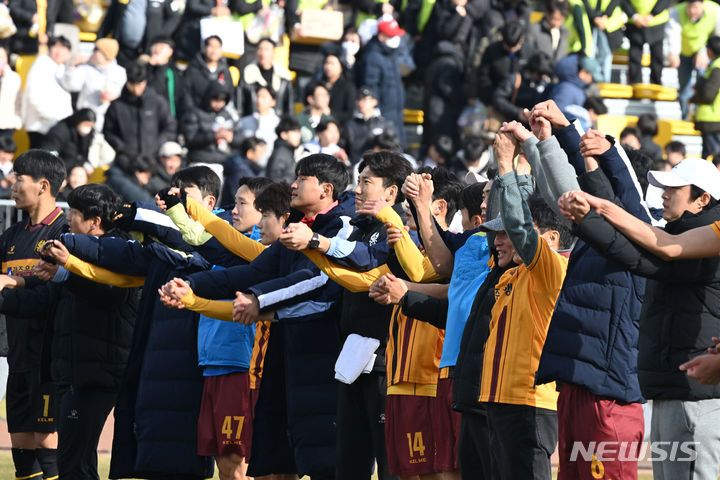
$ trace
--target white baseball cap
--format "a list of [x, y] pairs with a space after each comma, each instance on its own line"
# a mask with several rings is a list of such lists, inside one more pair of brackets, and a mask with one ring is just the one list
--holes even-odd
[[699, 158], [686, 158], [679, 163], [669, 171], [648, 171], [647, 178], [650, 184], [660, 188], [693, 185], [703, 190], [716, 200], [720, 200], [720, 172], [712, 162]]

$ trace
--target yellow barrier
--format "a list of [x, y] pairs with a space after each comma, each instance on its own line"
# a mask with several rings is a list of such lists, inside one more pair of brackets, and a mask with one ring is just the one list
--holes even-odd
[[[621, 51], [616, 51], [613, 55], [613, 64], [618, 65], [629, 65], [629, 55], [627, 51]], [[641, 61], [641, 65], [645, 67], [650, 67], [650, 54], [643, 54]]]
[[82, 42], [86, 42], [93, 43], [95, 42], [97, 38], [97, 34], [93, 32], [81, 31], [78, 36], [78, 39]]
[[234, 86], [237, 87], [239, 83], [240, 79], [240, 72], [238, 68], [234, 65], [232, 65], [228, 67], [232, 80]]
[[21, 129], [19, 129], [14, 131], [13, 138], [17, 146], [15, 154], [15, 158], [30, 149], [30, 144], [29, 137], [26, 131]]
[[21, 55], [17, 57], [15, 65], [15, 70], [19, 75], [21, 79], [21, 88], [24, 92], [26, 80], [30, 69], [32, 65], [37, 57], [37, 55]]

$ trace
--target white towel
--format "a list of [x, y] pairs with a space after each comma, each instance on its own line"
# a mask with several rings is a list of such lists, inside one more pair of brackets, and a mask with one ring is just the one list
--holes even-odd
[[347, 384], [351, 384], [363, 373], [369, 373], [373, 368], [376, 356], [375, 352], [379, 346], [380, 343], [378, 339], [365, 337], [355, 334], [350, 334], [347, 338], [339, 355], [335, 365], [335, 378], [340, 381]]

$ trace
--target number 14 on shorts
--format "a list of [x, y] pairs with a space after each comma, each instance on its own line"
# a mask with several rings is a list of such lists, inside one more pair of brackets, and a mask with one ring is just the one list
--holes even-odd
[[418, 457], [425, 457], [425, 452], [426, 448], [423, 441], [423, 437], [422, 432], [415, 432], [413, 433], [409, 432], [405, 435], [407, 436], [408, 444], [409, 449], [410, 463], [420, 463], [428, 461], [426, 458], [416, 458], [416, 453]]

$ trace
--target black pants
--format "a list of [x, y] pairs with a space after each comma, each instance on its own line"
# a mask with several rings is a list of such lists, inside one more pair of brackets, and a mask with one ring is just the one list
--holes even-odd
[[461, 418], [458, 446], [459, 468], [463, 480], [493, 480], [498, 478], [497, 467], [493, 464], [491, 454], [490, 433], [486, 414], [472, 413], [463, 412]]
[[516, 480], [523, 479], [548, 480], [552, 478], [550, 457], [555, 449], [558, 438], [558, 429], [557, 412], [549, 410], [522, 405], [486, 403], [487, 417], [490, 434], [491, 452], [499, 473], [499, 480]]
[[[639, 34], [635, 35], [628, 35], [630, 42], [628, 74], [630, 84], [643, 82], [641, 68], [642, 70], [642, 61], [643, 47], [645, 42], [642, 35]], [[663, 64], [663, 40], [662, 36], [659, 40], [649, 44], [650, 54], [650, 83], [654, 84], [661, 85], [661, 80]]]
[[338, 390], [337, 431], [337, 451], [336, 478], [346, 480], [367, 480], [371, 478], [373, 466], [377, 460], [379, 480], [395, 478], [389, 474], [385, 436], [386, 376], [382, 373], [373, 372], [368, 374], [363, 374], [351, 385], [340, 383]]
[[29, 139], [30, 147], [34, 149], [41, 148], [45, 140], [46, 135], [39, 132], [27, 132]]
[[57, 458], [59, 477], [65, 480], [99, 480], [97, 469], [97, 447], [103, 427], [108, 416], [115, 403], [117, 393], [113, 391], [103, 390], [75, 389], [71, 387], [58, 388], [58, 395], [59, 403], [57, 423], [58, 431], [58, 454]]

